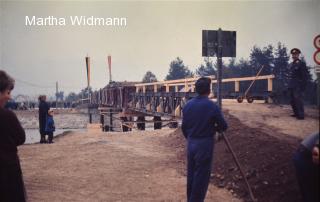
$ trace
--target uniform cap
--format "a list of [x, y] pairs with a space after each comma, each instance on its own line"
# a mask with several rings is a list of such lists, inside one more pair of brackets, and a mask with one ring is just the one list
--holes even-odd
[[291, 49], [290, 53], [293, 54], [300, 54], [301, 52], [298, 48], [294, 48], [292, 49]]

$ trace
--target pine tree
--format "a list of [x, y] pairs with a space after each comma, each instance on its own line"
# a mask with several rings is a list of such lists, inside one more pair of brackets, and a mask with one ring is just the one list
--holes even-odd
[[142, 80], [143, 83], [147, 83], [156, 82], [157, 80], [156, 76], [151, 71], [147, 71]]
[[170, 63], [170, 68], [168, 73], [165, 79], [165, 80], [169, 80], [180, 79], [189, 77], [193, 76], [193, 73], [189, 70], [187, 66], [184, 65], [183, 60], [178, 57]]
[[204, 58], [204, 62], [206, 64], [201, 64], [200, 67], [197, 68], [196, 73], [199, 76], [209, 76], [216, 75], [216, 67], [215, 69], [212, 59], [211, 61], [209, 57], [205, 57], [207, 58]]

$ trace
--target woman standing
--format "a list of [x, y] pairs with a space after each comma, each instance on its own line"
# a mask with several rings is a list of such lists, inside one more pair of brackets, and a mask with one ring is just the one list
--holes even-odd
[[9, 110], [4, 108], [5, 104], [11, 97], [11, 91], [14, 87], [14, 80], [4, 71], [0, 70], [0, 201], [22, 202], [26, 201], [24, 185], [22, 175], [19, 158], [17, 152], [17, 146], [22, 145], [25, 141], [25, 132], [18, 120], [16, 116], [13, 112]]
[[46, 138], [46, 133], [45, 129], [46, 125], [46, 121], [48, 114], [48, 112], [50, 108], [47, 102], [46, 101], [46, 97], [45, 95], [41, 95], [40, 97], [39, 95], [39, 131], [41, 136], [40, 143], [47, 143]]

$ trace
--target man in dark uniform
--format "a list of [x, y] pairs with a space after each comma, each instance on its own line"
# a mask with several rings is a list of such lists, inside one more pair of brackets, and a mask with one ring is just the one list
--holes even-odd
[[199, 78], [195, 85], [198, 96], [190, 100], [183, 108], [183, 116], [182, 127], [183, 135], [187, 138], [188, 148], [187, 156], [188, 160], [187, 187], [187, 202], [203, 202], [205, 198], [208, 187], [210, 177], [214, 145], [214, 136], [216, 131], [223, 131], [227, 129], [227, 124], [218, 106], [209, 99], [211, 79], [207, 78]]
[[292, 107], [293, 111], [293, 115], [291, 115], [295, 117], [299, 120], [303, 120], [304, 118], [304, 112], [303, 95], [306, 88], [308, 77], [308, 70], [305, 63], [299, 59], [299, 56], [301, 52], [298, 48], [293, 48], [290, 52], [292, 55], [293, 62], [289, 64], [290, 72], [289, 85], [290, 103]]

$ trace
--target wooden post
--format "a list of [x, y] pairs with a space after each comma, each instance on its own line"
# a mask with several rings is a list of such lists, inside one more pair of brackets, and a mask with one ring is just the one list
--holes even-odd
[[177, 89], [179, 89], [177, 84], [175, 87], [175, 92], [176, 92], [180, 91]]
[[158, 92], [157, 85], [154, 85], [154, 91], [156, 94], [157, 90]]
[[184, 86], [185, 90], [185, 92], [188, 92], [189, 89], [188, 88], [187, 82], [185, 78], [185, 85], [184, 83], [185, 88]]
[[102, 131], [104, 131], [104, 115], [102, 114], [100, 114], [100, 122], [102, 127]]
[[112, 109], [109, 110], [110, 114], [109, 113], [110, 124], [109, 131], [113, 131], [113, 118]]
[[166, 92], [169, 92], [170, 90], [169, 85], [168, 84], [164, 85], [166, 86]]
[[191, 86], [191, 92], [195, 92], [195, 85], [193, 83]]
[[273, 88], [273, 80], [270, 78], [268, 78], [268, 91], [271, 92]]
[[240, 86], [240, 82], [239, 81], [235, 81], [235, 92], [239, 92]]

